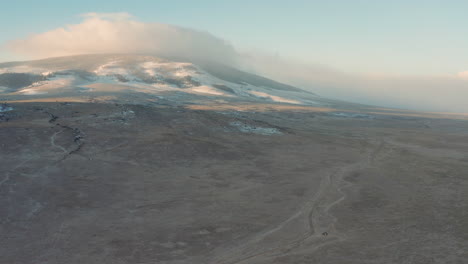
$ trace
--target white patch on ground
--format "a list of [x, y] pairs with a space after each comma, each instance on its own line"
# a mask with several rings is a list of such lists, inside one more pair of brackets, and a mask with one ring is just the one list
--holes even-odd
[[340, 112], [333, 112], [335, 113], [330, 113], [331, 116], [346, 118], [357, 118], [370, 119], [374, 119], [375, 117], [371, 115], [358, 113]]
[[0, 105], [0, 112], [5, 112], [14, 110], [12, 109], [14, 108], [6, 105]]
[[114, 81], [105, 82], [101, 82], [103, 80], [99, 80], [100, 82], [96, 82], [81, 86], [81, 88], [89, 89], [81, 92], [101, 92], [124, 91], [126, 90], [140, 92], [150, 94], [157, 94], [161, 92], [168, 91], [180, 91], [180, 89], [172, 87], [172, 86], [164, 84], [147, 84], [136, 82], [131, 81], [126, 83], [121, 83]]
[[139, 65], [149, 76], [155, 76], [163, 74], [164, 76], [171, 77], [179, 77], [192, 76], [197, 74], [193, 67], [193, 64], [189, 63], [167, 62], [146, 62]]
[[135, 112], [132, 110], [125, 110], [123, 111], [122, 112], [122, 116], [132, 118], [135, 116]]
[[70, 87], [75, 81], [75, 77], [72, 75], [68, 75], [70, 76], [63, 76], [52, 78], [49, 80], [37, 82], [17, 92], [25, 95], [33, 95], [46, 94], [51, 91], [66, 87]]
[[301, 102], [296, 100], [289, 99], [281, 97], [268, 94], [268, 93], [256, 91], [251, 91], [250, 94], [261, 98], [265, 98], [270, 99], [276, 102], [286, 103], [293, 104], [301, 104]]
[[47, 92], [38, 90], [39, 89], [33, 88], [26, 88], [21, 90], [18, 92], [24, 95], [34, 95], [47, 94]]
[[157, 67], [158, 69], [159, 63], [153, 62], [144, 62], [146, 63], [142, 63], [141, 66], [144, 70], [145, 73], [152, 77], [157, 75], [157, 74], [155, 70]]
[[[108, 83], [92, 83], [90, 84], [81, 86], [80, 88], [84, 88], [83, 92], [116, 92], [128, 90], [136, 90], [131, 86], [126, 84]], [[84, 89], [86, 89], [88, 90], [84, 90]]]
[[198, 93], [208, 94], [212, 95], [225, 96], [230, 96], [212, 87], [208, 86], [199, 86], [197, 87], [191, 88], [190, 90], [195, 92]]
[[244, 133], [251, 133], [265, 135], [267, 135], [284, 134], [276, 128], [269, 128], [252, 126], [238, 121], [237, 121], [229, 123], [231, 124], [229, 125], [236, 128], [240, 131]]
[[114, 61], [107, 63], [100, 66], [95, 70], [94, 71], [95, 74], [99, 76], [105, 76], [109, 75], [118, 74], [124, 75], [128, 74], [128, 71], [121, 67], [117, 66], [118, 61]]
[[48, 76], [54, 73], [51, 71], [44, 71], [46, 72], [42, 72], [41, 75], [44, 76]]

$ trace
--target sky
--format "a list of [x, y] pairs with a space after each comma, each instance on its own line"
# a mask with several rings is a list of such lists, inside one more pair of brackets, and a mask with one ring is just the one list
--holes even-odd
[[[168, 37], [163, 49], [178, 38], [190, 39], [183, 48], [188, 52], [207, 54], [209, 50], [200, 48], [207, 41], [220, 52], [233, 52], [218, 42], [223, 42], [245, 58], [250, 58], [250, 69], [271, 78], [308, 88], [326, 96], [391, 106], [429, 110], [465, 111], [463, 103], [456, 98], [468, 94], [467, 85], [468, 73], [468, 15], [468, 1], [404, 0], [385, 1], [343, 0], [316, 1], [312, 0], [256, 0], [216, 1], [212, 0], [184, 1], [180, 0], [162, 1], [155, 0], [111, 1], [60, 1], [56, 0], [26, 1], [6, 1], [0, 10], [0, 61], [27, 59], [38, 56], [55, 55], [49, 52], [37, 52], [38, 40], [30, 36], [52, 32], [52, 47], [61, 47], [63, 35], [57, 34], [56, 30], [71, 25], [83, 25], [92, 18], [82, 15], [92, 12], [101, 14], [96, 19], [107, 19], [101, 13], [119, 13], [132, 14], [130, 20], [141, 24], [142, 30], [141, 35], [131, 35], [136, 40], [147, 34], [166, 34], [169, 30], [147, 26], [152, 23], [169, 24], [179, 31], [177, 36]], [[416, 97], [408, 101], [405, 95], [424, 93], [430, 102], [417, 102]], [[44, 38], [39, 40], [46, 50], [50, 39]], [[121, 28], [120, 22], [114, 21], [109, 29]], [[392, 91], [398, 91], [399, 97], [388, 99]], [[103, 21], [95, 20], [99, 25], [103, 25], [101, 36], [106, 29]], [[195, 31], [182, 33], [181, 28], [195, 29]], [[188, 49], [194, 42], [198, 45], [199, 49]], [[135, 28], [124, 26], [127, 33]], [[440, 96], [436, 101], [430, 97]], [[119, 38], [114, 36], [107, 41]], [[148, 47], [141, 48], [146, 51]]]
[[[227, 1], [212, 0], [130, 1], [115, 0], [111, 2], [82, 0], [78, 1], [44, 0], [40, 1], [4, 1], [0, 13], [0, 23], [1, 27], [0, 44], [12, 39], [21, 38], [33, 33], [42, 32], [68, 24], [78, 23], [80, 19], [79, 14], [91, 12], [128, 12], [143, 22], [156, 22], [172, 24], [207, 31], [219, 37], [227, 40], [240, 49], [251, 50], [259, 49], [301, 61], [332, 66], [341, 71], [352, 72], [406, 74], [450, 74], [468, 70], [468, 52], [465, 51], [468, 46], [468, 1], [401, 0], [383, 1], [355, 1], [333, 0], [327, 1], [299, 0], [279, 1], [275, 0]], [[13, 54], [0, 54], [0, 61], [13, 59]]]

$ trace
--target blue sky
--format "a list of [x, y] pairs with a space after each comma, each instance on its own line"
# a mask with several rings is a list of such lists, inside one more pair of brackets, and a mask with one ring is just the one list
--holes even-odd
[[[451, 74], [468, 70], [468, 17], [465, 12], [468, 8], [468, 1], [437, 1], [433, 0], [407, 1], [398, 0], [388, 1], [350, 1], [340, 0], [321, 1], [291, 0], [287, 1], [261, 0], [211, 1], [207, 0], [189, 1], [176, 0], [166, 1], [119, 0], [109, 1], [93, 1], [87, 0], [73, 1], [44, 0], [40, 1], [10, 1], [3, 3], [0, 12], [0, 43], [72, 24], [80, 23], [82, 19], [79, 14], [90, 12], [128, 12], [143, 22], [157, 22], [173, 24], [207, 31], [230, 42], [239, 50], [257, 50], [271, 53], [313, 64], [325, 65], [346, 72], [410, 75], [419, 74], [428, 75]], [[15, 59], [15, 56], [6, 52], [0, 52], [0, 61]]]

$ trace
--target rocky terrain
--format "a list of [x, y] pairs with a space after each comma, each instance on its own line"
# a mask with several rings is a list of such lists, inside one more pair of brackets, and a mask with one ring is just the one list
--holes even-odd
[[[214, 70], [190, 64], [164, 61], [157, 65], [154, 58], [128, 56], [124, 59], [109, 55], [97, 59], [93, 56], [63, 58], [33, 62], [1, 64], [0, 129], [0, 264], [53, 264], [57, 263], [164, 264], [201, 263], [215, 264], [266, 263], [322, 263], [326, 264], [397, 263], [465, 263], [468, 256], [468, 123], [464, 115], [421, 113], [352, 104], [325, 99], [308, 92], [263, 78], [227, 68]], [[117, 61], [109, 67], [108, 60]]]

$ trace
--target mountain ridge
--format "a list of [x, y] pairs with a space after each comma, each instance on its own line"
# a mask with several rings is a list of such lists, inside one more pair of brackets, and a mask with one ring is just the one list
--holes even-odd
[[176, 60], [170, 60], [156, 56], [125, 54], [88, 54], [42, 59], [38, 60], [0, 63], [0, 87], [3, 87], [3, 95], [29, 95], [58, 94], [65, 91], [72, 92], [74, 86], [80, 95], [99, 90], [111, 91], [110, 85], [117, 87], [125, 86], [127, 91], [132, 90], [151, 94], [171, 91], [188, 93], [210, 97], [224, 97], [231, 100], [265, 101], [294, 104], [314, 104], [318, 96], [313, 93], [254, 74], [245, 72], [226, 65], [207, 63], [198, 64]]

